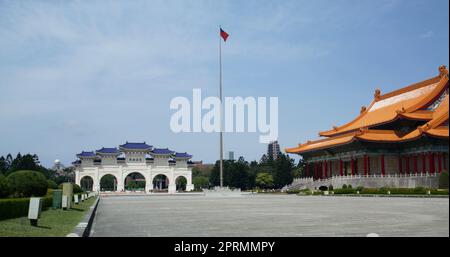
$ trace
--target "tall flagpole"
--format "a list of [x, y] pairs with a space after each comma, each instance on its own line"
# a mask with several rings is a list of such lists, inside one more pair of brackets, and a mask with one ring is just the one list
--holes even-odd
[[221, 45], [221, 41], [222, 41], [220, 33], [221, 26], [219, 26], [219, 52], [220, 72], [220, 187], [223, 187], [223, 139], [222, 112], [222, 64]]

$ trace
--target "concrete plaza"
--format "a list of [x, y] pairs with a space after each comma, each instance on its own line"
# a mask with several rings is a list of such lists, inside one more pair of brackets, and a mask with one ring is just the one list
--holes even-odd
[[235, 197], [211, 197], [186, 195], [164, 196], [110, 196], [101, 198], [91, 233], [92, 236], [175, 236], [186, 237], [209, 236], [234, 236], [238, 237], [255, 236], [365, 236], [370, 233], [375, 233], [381, 236], [449, 236], [449, 198], [402, 198], [368, 197], [338, 197], [279, 195], [260, 195]]

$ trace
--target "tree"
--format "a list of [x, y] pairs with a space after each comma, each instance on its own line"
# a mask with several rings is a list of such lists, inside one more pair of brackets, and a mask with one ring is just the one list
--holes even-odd
[[25, 170], [17, 171], [12, 173], [7, 177], [12, 194], [19, 197], [42, 196], [47, 193], [48, 184], [47, 180], [43, 174], [39, 172], [35, 171]]
[[290, 158], [286, 155], [284, 154], [280, 154], [278, 158], [274, 161], [274, 171], [273, 175], [274, 179], [274, 186], [277, 188], [281, 188], [286, 185], [291, 184], [293, 180], [293, 174], [294, 160]]
[[0, 174], [6, 174], [7, 171], [9, 167], [8, 167], [5, 157], [1, 156], [0, 159]]
[[195, 190], [199, 190], [203, 188], [208, 188], [209, 186], [209, 179], [208, 177], [200, 176], [192, 179], [193, 185], [194, 183]]
[[7, 179], [4, 175], [0, 174], [0, 198], [4, 198], [9, 196], [10, 194], [10, 189], [9, 184]]
[[48, 188], [53, 189], [58, 189], [58, 186], [55, 181], [51, 180], [47, 180], [48, 186]]
[[273, 187], [274, 183], [273, 176], [268, 173], [263, 172], [257, 174], [255, 180], [256, 185], [261, 188], [265, 189]]

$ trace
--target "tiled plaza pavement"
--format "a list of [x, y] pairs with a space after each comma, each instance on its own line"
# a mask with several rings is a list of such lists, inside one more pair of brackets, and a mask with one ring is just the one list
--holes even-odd
[[179, 236], [183, 237], [198, 236], [358, 236], [365, 236], [370, 233], [376, 233], [382, 236], [449, 236], [449, 198], [392, 198], [370, 197], [337, 197], [278, 195], [252, 195], [237, 197], [215, 197], [174, 195], [176, 196], [117, 196], [101, 197], [91, 236]]

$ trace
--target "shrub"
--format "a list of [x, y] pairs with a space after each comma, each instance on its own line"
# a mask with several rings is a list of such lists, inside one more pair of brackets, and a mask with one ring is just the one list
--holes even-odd
[[448, 171], [442, 171], [440, 175], [439, 176], [439, 188], [442, 189], [449, 189], [449, 175]]
[[47, 181], [48, 185], [48, 188], [51, 189], [58, 189], [58, 186], [55, 181], [51, 180], [49, 180]]
[[383, 192], [376, 188], [362, 188], [364, 189], [360, 190], [360, 194], [384, 194]]
[[347, 185], [345, 183], [342, 187], [342, 189], [347, 189]]
[[447, 189], [442, 189], [438, 190], [430, 190], [432, 195], [449, 195], [449, 190]]
[[348, 189], [352, 189], [352, 185], [350, 183], [347, 187]]
[[362, 186], [358, 186], [356, 189], [356, 190], [361, 192], [362, 190], [363, 192], [364, 187]]
[[[0, 220], [15, 218], [26, 216], [28, 215], [29, 205], [30, 198], [13, 198], [9, 199], [0, 199]], [[42, 210], [46, 210], [52, 206], [52, 197], [50, 197], [46, 196], [41, 198], [43, 202], [42, 203]]]
[[328, 188], [329, 191], [333, 191], [334, 189], [333, 185], [330, 184]]
[[1, 220], [20, 217], [27, 215], [29, 207], [29, 198], [18, 198], [16, 199], [1, 199], [0, 202], [0, 220]]
[[298, 189], [289, 189], [291, 190], [287, 190], [286, 193], [289, 194], [296, 194], [300, 193], [300, 190]]
[[82, 193], [84, 192], [80, 186], [76, 184], [73, 184], [73, 193], [76, 194]]
[[4, 198], [9, 196], [10, 194], [10, 189], [7, 178], [4, 176], [0, 174], [0, 198]]
[[334, 189], [334, 194], [356, 194], [356, 190], [349, 188], [344, 188], [340, 189]]
[[16, 196], [23, 197], [38, 196], [42, 196], [46, 194], [48, 185], [47, 180], [43, 174], [36, 171], [23, 170], [17, 171], [12, 173], [7, 177], [12, 194]]

